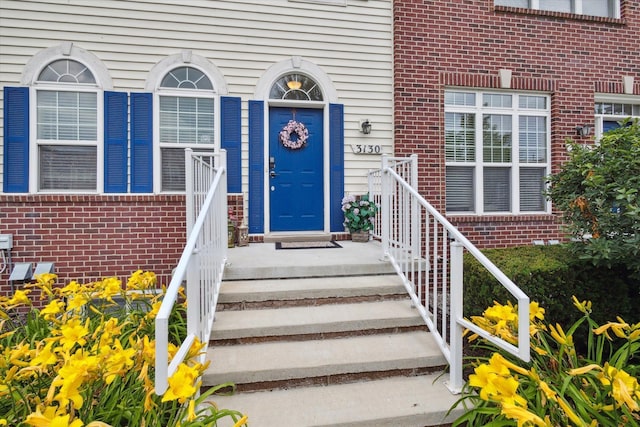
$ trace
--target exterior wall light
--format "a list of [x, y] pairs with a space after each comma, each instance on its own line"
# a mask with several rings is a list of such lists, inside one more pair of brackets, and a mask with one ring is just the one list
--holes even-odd
[[368, 118], [366, 119], [361, 121], [361, 131], [362, 133], [367, 135], [370, 134], [372, 129], [372, 125]]
[[584, 125], [575, 127], [578, 136], [586, 137], [587, 136], [591, 133], [592, 127], [591, 125], [587, 124]]

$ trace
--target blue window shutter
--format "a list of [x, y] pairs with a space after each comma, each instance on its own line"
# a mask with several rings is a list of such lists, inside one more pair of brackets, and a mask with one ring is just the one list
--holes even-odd
[[149, 193], [153, 192], [153, 115], [152, 111], [153, 105], [152, 93], [130, 93], [131, 112], [130, 116], [131, 152], [131, 192], [136, 193]]
[[128, 106], [128, 97], [126, 92], [104, 92], [104, 191], [107, 193], [127, 193], [127, 144], [128, 136], [127, 132]]
[[249, 101], [249, 127], [248, 131], [249, 135], [249, 194], [248, 198], [249, 210], [249, 223], [248, 227], [250, 233], [264, 233], [264, 227], [264, 133], [265, 129], [264, 124], [264, 101]]
[[227, 156], [227, 189], [228, 193], [242, 193], [241, 178], [242, 174], [241, 167], [241, 98], [237, 97], [221, 97], [221, 148], [226, 150]]
[[331, 232], [340, 232], [345, 230], [343, 224], [344, 220], [343, 213], [341, 209], [341, 201], [343, 197], [344, 189], [344, 106], [341, 104], [329, 104], [329, 133], [330, 155], [330, 226]]
[[27, 193], [29, 189], [29, 94], [29, 87], [5, 87], [3, 108], [4, 114], [4, 156], [3, 189], [5, 193]]

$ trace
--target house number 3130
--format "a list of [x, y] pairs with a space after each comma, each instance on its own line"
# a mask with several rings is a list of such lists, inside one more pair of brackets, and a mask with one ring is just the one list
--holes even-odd
[[351, 146], [353, 153], [358, 154], [381, 154], [382, 150], [380, 145], [364, 144], [351, 144]]

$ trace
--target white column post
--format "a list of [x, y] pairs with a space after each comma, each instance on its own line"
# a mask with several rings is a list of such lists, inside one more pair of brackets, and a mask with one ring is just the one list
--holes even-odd
[[461, 393], [464, 385], [463, 376], [463, 328], [458, 322], [463, 316], [463, 245], [454, 239], [450, 244], [451, 262], [450, 267], [451, 271], [450, 276], [450, 291], [451, 293], [450, 304], [450, 377], [447, 386], [452, 393], [457, 394]]
[[[411, 240], [411, 248], [414, 260], [420, 258], [421, 236], [421, 229], [422, 227], [420, 206], [416, 197], [411, 197], [411, 222], [410, 226], [412, 231]], [[410, 184], [413, 189], [419, 194], [418, 189], [418, 157], [415, 153], [410, 156], [411, 161], [410, 164], [411, 169]]]
[[381, 240], [384, 257], [387, 257], [389, 253], [390, 227], [391, 218], [390, 217], [390, 194], [388, 173], [387, 170], [389, 162], [388, 159], [388, 155], [384, 154], [382, 157], [381, 174], [381, 223], [382, 227], [381, 234]]

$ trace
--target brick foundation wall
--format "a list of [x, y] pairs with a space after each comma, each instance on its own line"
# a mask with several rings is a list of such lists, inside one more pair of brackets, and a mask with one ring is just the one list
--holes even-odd
[[487, 215], [479, 219], [473, 216], [453, 216], [448, 218], [468, 239], [478, 247], [487, 248], [499, 248], [515, 246], [531, 245], [534, 240], [543, 240], [546, 244], [550, 240], [564, 240], [564, 235], [561, 231], [560, 225], [556, 215], [536, 215], [516, 216], [512, 215], [502, 216], [491, 216]]
[[[460, 0], [451, 1], [395, 0], [394, 5], [394, 96], [395, 156], [417, 154], [419, 159], [419, 192], [438, 209], [444, 212], [445, 201], [444, 124], [443, 100], [445, 87], [472, 88], [500, 88], [498, 69], [512, 69], [512, 89], [516, 91], [539, 91], [551, 94], [551, 156], [553, 173], [567, 158], [565, 143], [567, 138], [575, 138], [575, 126], [594, 122], [595, 93], [623, 94], [622, 76], [635, 76], [634, 94], [640, 95], [640, 5], [638, 1], [622, 0], [621, 19], [600, 18], [553, 12], [537, 11], [495, 6], [493, 0], [468, 1]], [[537, 239], [555, 239], [562, 236], [556, 215], [526, 216], [469, 216], [448, 218], [476, 243], [488, 247], [528, 244]]]
[[[168, 285], [172, 270], [177, 264], [186, 242], [185, 199], [183, 195], [116, 196], [111, 195], [0, 195], [0, 234], [13, 234], [12, 262], [55, 262], [55, 272], [59, 277], [58, 283], [63, 284], [73, 280], [88, 282], [116, 275], [124, 281], [133, 271], [140, 269], [154, 271], [158, 276], [159, 283]], [[243, 206], [242, 195], [229, 195], [229, 206], [238, 218], [242, 218]], [[8, 267], [0, 276], [0, 294], [6, 294], [10, 288], [8, 280], [12, 268]]]

